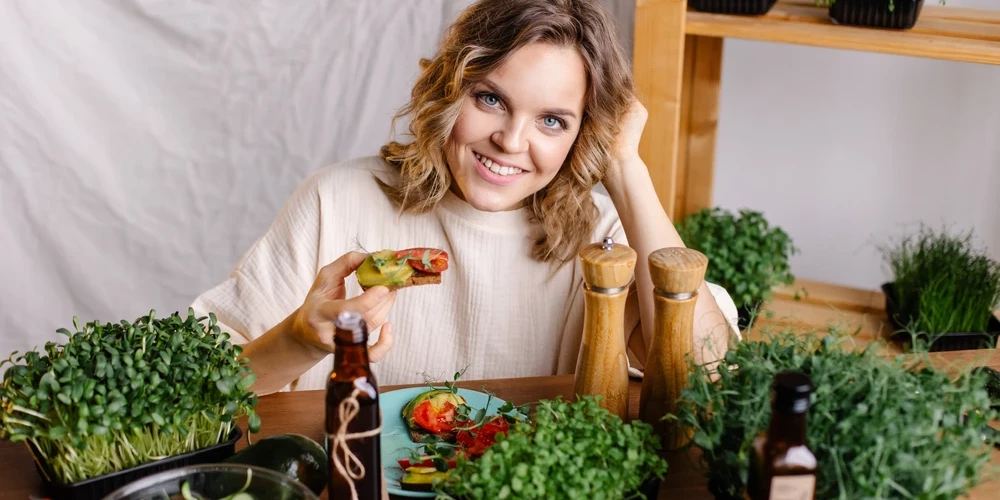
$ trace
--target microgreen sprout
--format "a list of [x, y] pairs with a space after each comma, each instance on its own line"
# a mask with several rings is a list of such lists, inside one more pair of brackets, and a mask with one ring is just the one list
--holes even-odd
[[245, 359], [239, 358], [243, 348], [230, 342], [228, 334], [221, 331], [214, 314], [198, 318], [190, 308], [186, 319], [177, 314], [157, 319], [155, 310], [133, 322], [103, 323], [93, 321], [82, 326], [78, 318], [73, 318], [75, 333], [61, 327], [58, 332], [68, 337], [65, 343], [47, 342], [42, 352], [33, 350], [0, 362], [0, 369], [7, 365], [0, 388], [0, 439], [29, 443], [35, 456], [53, 476], [48, 479], [64, 483], [72, 483], [216, 444], [228, 438], [239, 417], [248, 416], [249, 432], [258, 432], [261, 420], [255, 411], [258, 397], [247, 389], [256, 379]]
[[769, 395], [774, 374], [783, 370], [802, 371], [810, 376], [815, 388], [807, 418], [807, 440], [819, 463], [816, 498], [843, 499], [874, 498], [904, 498], [930, 500], [955, 499], [977, 484], [996, 440], [987, 424], [996, 417], [985, 387], [987, 375], [965, 371], [955, 377], [929, 367], [929, 361], [915, 355], [890, 358], [880, 352], [878, 341], [861, 350], [850, 344], [850, 338], [832, 331], [823, 335], [791, 331], [762, 333], [764, 340], [735, 343], [725, 355], [725, 361], [714, 372], [706, 366], [693, 365], [688, 387], [683, 390], [677, 419], [692, 430], [692, 446], [699, 448], [710, 491], [716, 498], [743, 498], [753, 438], [768, 429], [771, 407]]

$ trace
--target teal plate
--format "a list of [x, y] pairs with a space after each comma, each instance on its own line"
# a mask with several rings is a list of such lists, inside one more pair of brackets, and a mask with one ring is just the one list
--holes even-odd
[[[379, 402], [383, 418], [383, 426], [381, 434], [381, 461], [389, 494], [394, 496], [418, 498], [434, 498], [436, 493], [403, 490], [400, 482], [404, 473], [397, 460], [410, 457], [410, 451], [419, 445], [411, 440], [401, 414], [403, 407], [416, 396], [428, 390], [428, 386], [422, 386], [391, 391], [379, 395]], [[489, 405], [486, 409], [488, 414], [494, 414], [507, 402], [496, 397], [491, 397], [483, 392], [459, 388], [457, 393], [464, 398], [469, 407], [476, 409]]]

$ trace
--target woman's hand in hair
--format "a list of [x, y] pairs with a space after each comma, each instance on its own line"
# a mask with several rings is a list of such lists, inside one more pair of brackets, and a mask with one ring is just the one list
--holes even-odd
[[613, 152], [613, 158], [614, 168], [622, 168], [626, 165], [632, 164], [639, 156], [639, 144], [648, 115], [647, 110], [638, 99], [633, 98], [632, 103], [627, 111], [621, 117], [619, 125], [620, 130], [615, 142]]

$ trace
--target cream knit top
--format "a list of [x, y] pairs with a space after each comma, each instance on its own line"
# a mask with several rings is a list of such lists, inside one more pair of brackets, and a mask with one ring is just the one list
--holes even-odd
[[[379, 157], [366, 157], [328, 166], [309, 176], [288, 200], [269, 229], [242, 256], [226, 280], [197, 297], [191, 305], [200, 316], [214, 311], [223, 330], [230, 332], [235, 343], [246, 343], [269, 330], [301, 305], [320, 268], [349, 251], [433, 247], [446, 250], [450, 256], [449, 269], [442, 274], [442, 284], [400, 289], [388, 319], [395, 326], [394, 348], [372, 368], [380, 385], [449, 380], [454, 372], [465, 369], [464, 380], [548, 375], [573, 373], [581, 341], [583, 314], [582, 277], [579, 263], [558, 267], [531, 259], [532, 240], [540, 229], [529, 221], [527, 210], [492, 213], [479, 211], [449, 192], [433, 211], [418, 215], [401, 215], [372, 178], [373, 173], [391, 184], [396, 173]], [[601, 214], [591, 240], [597, 242], [608, 235], [617, 243], [628, 243], [610, 197], [595, 191], [594, 199]], [[284, 390], [322, 389], [332, 368], [333, 356], [327, 356]], [[711, 290], [731, 323], [735, 323], [736, 311], [727, 293], [713, 284]], [[636, 328], [640, 317], [633, 287], [626, 314], [626, 332]], [[348, 298], [362, 293], [353, 274], [347, 280]], [[378, 329], [371, 331], [371, 344], [378, 338]]]

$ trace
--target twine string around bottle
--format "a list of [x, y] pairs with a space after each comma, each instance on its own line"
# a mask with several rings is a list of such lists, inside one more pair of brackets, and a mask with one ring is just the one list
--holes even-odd
[[355, 482], [364, 478], [367, 472], [362, 461], [348, 448], [348, 441], [377, 436], [381, 431], [381, 422], [377, 428], [367, 431], [355, 433], [347, 433], [347, 426], [357, 415], [360, 411], [360, 404], [357, 397], [361, 392], [360, 388], [355, 388], [351, 395], [341, 401], [338, 407], [338, 417], [340, 425], [330, 437], [332, 450], [333, 464], [338, 473], [346, 478], [351, 490], [351, 500], [358, 500], [358, 496]]

